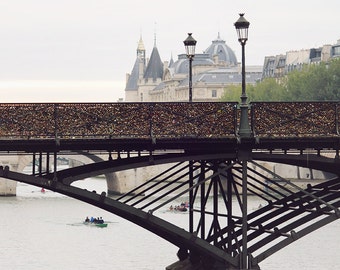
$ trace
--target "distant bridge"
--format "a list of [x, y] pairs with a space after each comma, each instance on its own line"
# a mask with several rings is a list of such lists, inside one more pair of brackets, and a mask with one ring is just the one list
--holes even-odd
[[[55, 191], [99, 207], [124, 218], [162, 237], [179, 248], [177, 266], [185, 263], [198, 264], [209, 269], [258, 269], [264, 259], [298, 239], [340, 217], [339, 108], [339, 102], [256, 102], [249, 105], [250, 136], [239, 136], [240, 111], [238, 103], [128, 103], [0, 104], [0, 154], [31, 154], [35, 157], [52, 156], [54, 161], [61, 155], [82, 151], [91, 154], [107, 152], [107, 160], [59, 171], [55, 167], [53, 171], [37, 172], [27, 175], [4, 168], [0, 168], [0, 177], [27, 183]], [[98, 194], [72, 186], [73, 182], [89, 177], [159, 164], [172, 164], [167, 169], [126, 193], [110, 198], [106, 193]], [[332, 173], [334, 178], [319, 184], [310, 183], [306, 189], [301, 189], [266, 167], [258, 161], [265, 161], [295, 165]], [[188, 228], [185, 230], [157, 217], [157, 211], [170, 204], [181, 195], [189, 196]], [[267, 203], [253, 212], [248, 211], [247, 198], [251, 193]], [[207, 208], [207, 201], [211, 201], [211, 208]], [[234, 211], [236, 205], [241, 211]], [[220, 201], [225, 206], [221, 210]]]

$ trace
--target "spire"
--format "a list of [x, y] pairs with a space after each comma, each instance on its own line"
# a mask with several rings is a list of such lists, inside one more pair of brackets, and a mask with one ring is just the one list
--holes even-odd
[[154, 36], [154, 47], [156, 47], [156, 27], [157, 23], [155, 22]]
[[171, 56], [168, 67], [170, 68], [170, 66], [171, 68], [174, 63], [172, 52], [171, 51]]
[[137, 51], [145, 51], [145, 47], [142, 39], [142, 35], [141, 34], [138, 44]]
[[144, 63], [145, 66], [145, 61], [146, 61], [145, 57], [146, 53], [145, 47], [142, 39], [142, 35], [141, 34], [140, 39], [138, 43], [137, 50], [137, 59], [138, 59]]

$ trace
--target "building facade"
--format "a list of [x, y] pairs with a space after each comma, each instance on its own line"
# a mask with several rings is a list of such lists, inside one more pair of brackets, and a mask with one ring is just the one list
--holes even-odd
[[[125, 101], [130, 102], [160, 102], [183, 101], [188, 101], [189, 97], [188, 89], [189, 61], [185, 54], [178, 55], [178, 59], [174, 62], [171, 56], [170, 61], [162, 61], [155, 41], [149, 60], [146, 57], [146, 51], [141, 37], [137, 47], [137, 56], [132, 71], [126, 78]], [[233, 51], [218, 34], [218, 38], [212, 41], [212, 42], [203, 53], [195, 54], [192, 64], [192, 95], [193, 101], [217, 101], [220, 99], [228, 85], [242, 84], [241, 67]], [[249, 84], [254, 84], [262, 78], [262, 66], [246, 66], [246, 82]]]
[[323, 45], [322, 47], [306, 49], [293, 51], [289, 51], [284, 54], [273, 56], [266, 56], [264, 60], [263, 70], [262, 75], [262, 79], [269, 78], [280, 78], [284, 76], [290, 72], [294, 70], [301, 70], [304, 65], [316, 64], [322, 62], [327, 62], [332, 59], [340, 57], [340, 38], [335, 45]]

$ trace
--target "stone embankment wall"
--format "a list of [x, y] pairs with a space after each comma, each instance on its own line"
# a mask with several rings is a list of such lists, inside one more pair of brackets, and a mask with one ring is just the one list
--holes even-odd
[[[20, 156], [2, 156], [0, 159], [0, 166], [6, 167], [7, 166], [13, 171], [22, 172], [26, 166], [31, 162], [30, 157], [22, 155], [18, 155]], [[2, 178], [0, 178], [0, 196], [16, 196], [16, 192], [17, 182], [10, 180]]]

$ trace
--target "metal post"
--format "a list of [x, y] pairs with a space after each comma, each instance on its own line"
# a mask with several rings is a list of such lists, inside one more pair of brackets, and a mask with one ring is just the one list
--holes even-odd
[[227, 221], [227, 225], [229, 229], [228, 231], [228, 235], [227, 250], [228, 254], [231, 254], [232, 252], [232, 226], [233, 222], [232, 201], [232, 180], [233, 182], [232, 171], [230, 167], [227, 172], [227, 215], [228, 213]]
[[191, 56], [189, 56], [189, 102], [192, 102], [192, 65], [193, 57]]
[[241, 264], [241, 268], [244, 269], [248, 269], [247, 266], [247, 261], [248, 263], [247, 257], [248, 253], [247, 248], [247, 233], [248, 229], [247, 220], [247, 161], [243, 159], [242, 164], [242, 245]]
[[190, 188], [189, 195], [189, 232], [192, 233], [194, 232], [194, 228], [193, 211], [193, 189], [192, 191], [193, 183], [193, 161], [189, 161], [189, 190]]
[[53, 180], [55, 181], [57, 178], [57, 150], [60, 144], [60, 142], [58, 136], [58, 106], [56, 103], [54, 106], [54, 123], [55, 131], [54, 129], [55, 135], [55, 149], [53, 155], [53, 171], [54, 175]]
[[53, 180], [57, 180], [57, 153], [58, 152], [54, 151], [53, 158], [54, 158], [53, 163], [55, 164], [53, 164], [54, 166], [53, 171], [54, 175]]
[[249, 124], [248, 113], [248, 108], [246, 90], [245, 69], [245, 42], [241, 42], [242, 50], [242, 88], [241, 103], [240, 107], [241, 113], [239, 131], [239, 135], [242, 137], [249, 137], [251, 136], [251, 132]]
[[[200, 218], [201, 230], [201, 238], [204, 239], [205, 239], [206, 235], [205, 234], [205, 200], [205, 183], [204, 183], [200, 185], [201, 196], [200, 208], [201, 206], [200, 214], [201, 214]], [[199, 180], [200, 182], [204, 181], [205, 177], [205, 162], [201, 161], [201, 166]]]
[[39, 152], [39, 175], [41, 178], [42, 174], [42, 158], [43, 160], [42, 152]]
[[46, 173], [49, 173], [50, 171], [50, 155], [48, 151], [46, 154]]
[[37, 154], [33, 153], [32, 166], [32, 175], [35, 175], [36, 173], [35, 168], [36, 170], [36, 155]]
[[[219, 175], [218, 177], [217, 175], [212, 178], [213, 184], [213, 228], [215, 237], [218, 233], [218, 195], [219, 197], [218, 190], [218, 185]], [[218, 169], [216, 163], [214, 166], [214, 174], [217, 174]], [[217, 236], [214, 239], [214, 245], [217, 246], [218, 242]]]

